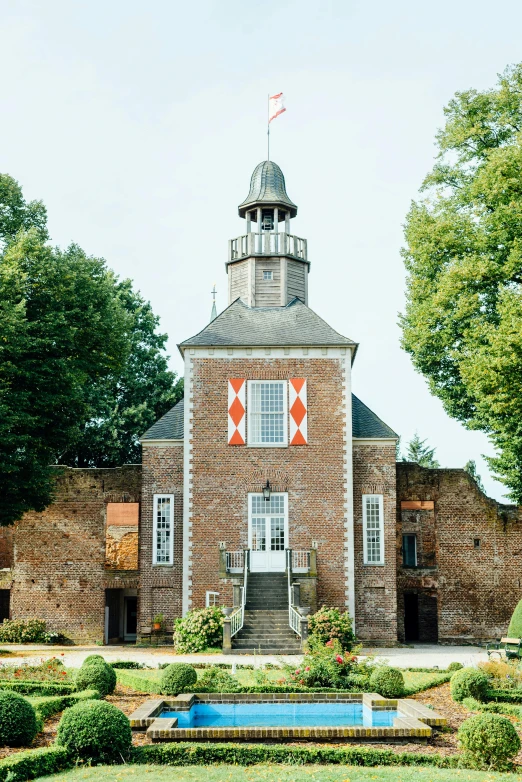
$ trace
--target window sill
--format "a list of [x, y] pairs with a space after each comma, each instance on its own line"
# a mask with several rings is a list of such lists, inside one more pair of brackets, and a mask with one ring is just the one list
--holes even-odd
[[172, 564], [156, 563], [152, 563], [152, 567], [155, 568], [166, 569], [170, 569], [174, 568], [174, 565]]
[[380, 563], [376, 563], [372, 562], [372, 563], [365, 562], [363, 563], [365, 567], [385, 567], [385, 563], [384, 562]]
[[258, 443], [260, 444], [252, 443], [247, 443], [247, 447], [254, 448], [287, 448], [289, 443]]

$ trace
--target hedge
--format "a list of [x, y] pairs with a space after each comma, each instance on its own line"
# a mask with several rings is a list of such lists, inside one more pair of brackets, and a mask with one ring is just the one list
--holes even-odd
[[[412, 686], [405, 685], [403, 698], [411, 695], [419, 693], [449, 681], [454, 672], [435, 672], [432, 670], [427, 671], [433, 675], [423, 683]], [[406, 669], [406, 672], [410, 671], [415, 672], [425, 672], [423, 671], [417, 671], [417, 669]]]
[[0, 782], [19, 782], [60, 772], [71, 768], [76, 764], [64, 748], [55, 746], [24, 751], [13, 754], [0, 761]]
[[522, 690], [504, 690], [488, 689], [486, 693], [486, 700], [491, 701], [509, 703], [522, 704]]
[[176, 743], [133, 746], [130, 762], [140, 764], [153, 764], [175, 766], [223, 764], [246, 766], [262, 763], [272, 763], [297, 765], [314, 764], [326, 764], [364, 766], [435, 766], [445, 768], [453, 768], [462, 767], [459, 756], [442, 756], [435, 754], [413, 753], [406, 752], [400, 753], [372, 747], [367, 748], [353, 747], [302, 747], [279, 745], [212, 743]]
[[516, 717], [519, 721], [522, 717], [522, 710], [520, 706], [510, 704], [493, 702], [489, 703], [482, 703], [473, 698], [470, 697], [463, 700], [462, 704], [471, 711], [497, 713]]
[[60, 712], [67, 708], [72, 706], [79, 702], [84, 700], [99, 699], [101, 694], [96, 690], [87, 690], [63, 696], [45, 696], [37, 699], [35, 698], [30, 700], [36, 712], [38, 718], [43, 722], [55, 714]]
[[65, 695], [73, 693], [76, 687], [72, 684], [41, 681], [42, 680], [0, 680], [0, 689], [5, 689], [14, 691], [26, 695], [39, 695], [43, 696], [52, 695]]

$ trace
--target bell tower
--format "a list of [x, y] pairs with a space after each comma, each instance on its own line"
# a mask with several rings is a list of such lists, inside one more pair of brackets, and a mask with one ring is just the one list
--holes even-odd
[[308, 286], [307, 281], [310, 263], [307, 258], [307, 241], [294, 235], [290, 232], [290, 220], [297, 215], [297, 207], [287, 195], [284, 176], [280, 167], [272, 161], [264, 161], [257, 166], [252, 175], [248, 197], [238, 206], [239, 216], [246, 220], [246, 233], [229, 241], [229, 255], [227, 265], [229, 296], [229, 304], [240, 297], [249, 307], [284, 307], [296, 297], [308, 304]]

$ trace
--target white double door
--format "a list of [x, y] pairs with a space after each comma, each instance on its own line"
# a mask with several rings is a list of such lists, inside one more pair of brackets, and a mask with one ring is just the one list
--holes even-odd
[[286, 569], [285, 551], [288, 546], [288, 499], [286, 493], [272, 493], [269, 500], [265, 500], [262, 494], [249, 494], [249, 526], [248, 543], [250, 551], [250, 571], [255, 572], [280, 572]]

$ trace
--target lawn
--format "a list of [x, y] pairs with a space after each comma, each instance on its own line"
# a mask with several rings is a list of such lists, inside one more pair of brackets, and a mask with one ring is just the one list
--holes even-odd
[[485, 782], [497, 780], [505, 780], [511, 782], [522, 782], [522, 775], [463, 770], [414, 767], [377, 767], [365, 768], [350, 766], [327, 766], [311, 765], [307, 766], [259, 765], [246, 768], [235, 766], [204, 766], [176, 767], [145, 765], [129, 765], [82, 768], [43, 778], [48, 782], [91, 782], [109, 780], [116, 782], [166, 782], [171, 779], [180, 782], [225, 782], [302, 782], [313, 780], [320, 782]]

